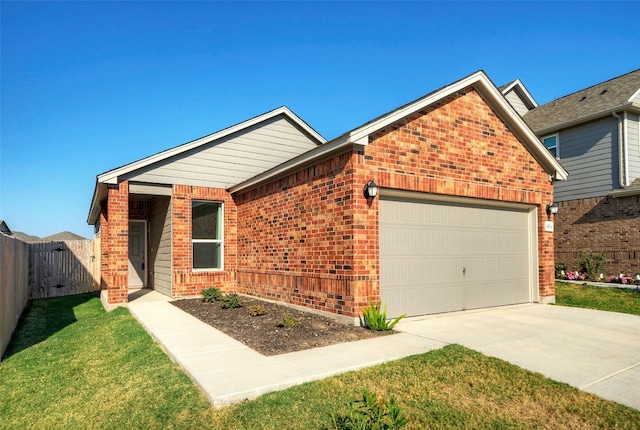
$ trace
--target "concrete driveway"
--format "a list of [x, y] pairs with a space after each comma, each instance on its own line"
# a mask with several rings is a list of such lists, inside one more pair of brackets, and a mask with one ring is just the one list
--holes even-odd
[[405, 319], [395, 327], [398, 330], [431, 340], [449, 344], [456, 343], [509, 362], [605, 398], [640, 410], [640, 317], [625, 314], [549, 305], [527, 304], [452, 313]]

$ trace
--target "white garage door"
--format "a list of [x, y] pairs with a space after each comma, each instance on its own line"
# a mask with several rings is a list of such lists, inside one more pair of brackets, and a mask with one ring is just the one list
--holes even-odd
[[532, 280], [535, 275], [534, 264], [537, 260], [532, 256], [537, 236], [532, 227], [530, 209], [510, 209], [443, 202], [382, 197], [380, 201], [380, 258], [381, 300], [388, 305], [389, 317], [405, 313], [412, 316], [528, 302], [532, 301]]

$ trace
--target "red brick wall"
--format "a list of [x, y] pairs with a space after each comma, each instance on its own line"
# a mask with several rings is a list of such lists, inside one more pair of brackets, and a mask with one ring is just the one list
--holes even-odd
[[[193, 296], [199, 294], [203, 288], [216, 287], [228, 292], [236, 289], [235, 271], [237, 264], [237, 212], [235, 202], [226, 190], [192, 186], [174, 185], [172, 200], [172, 250], [173, 296]], [[224, 214], [224, 269], [217, 271], [192, 271], [192, 262], [191, 220], [192, 200], [206, 200], [223, 202]]]
[[359, 304], [353, 298], [363, 294], [363, 285], [368, 286], [375, 273], [359, 266], [360, 236], [367, 226], [360, 214], [363, 204], [361, 199], [353, 194], [355, 180], [353, 166], [356, 155], [348, 152], [248, 192], [235, 196], [240, 222], [238, 229], [238, 289], [244, 293], [354, 317]]
[[538, 206], [539, 287], [541, 297], [554, 296], [553, 233], [544, 232], [544, 222], [546, 218], [546, 205], [552, 201], [552, 186], [545, 171], [473, 88], [467, 88], [378, 132], [370, 138], [371, 143], [366, 147], [365, 168], [375, 173], [377, 183], [381, 187], [530, 204]]
[[113, 304], [128, 302], [128, 221], [129, 217], [128, 208], [128, 182], [125, 181], [116, 186], [109, 186], [106, 207], [107, 211], [103, 209], [100, 214], [101, 232], [101, 289], [107, 289], [108, 303]]
[[241, 223], [238, 229], [238, 287], [241, 292], [306, 306], [347, 316], [357, 316], [370, 299], [377, 300], [379, 296], [378, 198], [368, 203], [361, 194], [367, 180], [373, 178], [382, 187], [531, 204], [539, 207], [539, 276], [541, 297], [554, 296], [553, 271], [553, 234], [544, 232], [543, 224], [546, 219], [546, 204], [552, 202], [552, 188], [548, 175], [474, 90], [467, 89], [376, 133], [362, 152], [348, 152], [252, 190], [235, 196]]
[[634, 274], [640, 272], [640, 195], [615, 198], [607, 197], [590, 198], [559, 202], [559, 211], [556, 216], [555, 237], [556, 261], [566, 264], [569, 270], [578, 270], [579, 268], [575, 263], [581, 252], [605, 253], [608, 261], [603, 271], [605, 276], [612, 275], [617, 276], [620, 272]]

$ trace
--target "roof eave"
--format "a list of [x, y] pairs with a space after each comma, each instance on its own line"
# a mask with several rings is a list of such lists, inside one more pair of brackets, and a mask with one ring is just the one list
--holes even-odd
[[612, 112], [618, 112], [628, 110], [635, 112], [640, 113], [640, 104], [631, 102], [616, 106], [590, 114], [585, 116], [544, 128], [535, 130], [535, 133], [540, 136], [554, 133], [564, 129], [572, 127], [580, 124], [609, 116], [611, 116]]
[[283, 175], [323, 157], [357, 145], [365, 146], [369, 144], [369, 136], [379, 130], [454, 93], [472, 85], [485, 97], [490, 101], [492, 106], [501, 113], [503, 119], [516, 129], [523, 142], [550, 175], [556, 180], [567, 180], [568, 173], [543, 145], [537, 137], [483, 71], [479, 71], [471, 75], [399, 108], [343, 135], [325, 144], [249, 180], [230, 188], [229, 192], [234, 193], [252, 188], [275, 177]]
[[229, 188], [228, 191], [231, 193], [235, 193], [248, 190], [254, 188], [262, 183], [296, 170], [314, 162], [319, 159], [350, 149], [354, 145], [349, 139], [349, 134], [345, 134], [336, 138], [331, 141], [298, 156], [267, 171], [248, 180]]
[[98, 220], [99, 215], [100, 211], [100, 203], [106, 196], [106, 184], [100, 182], [96, 179], [96, 183], [89, 212], [87, 219], [87, 224], [91, 225], [95, 225]]

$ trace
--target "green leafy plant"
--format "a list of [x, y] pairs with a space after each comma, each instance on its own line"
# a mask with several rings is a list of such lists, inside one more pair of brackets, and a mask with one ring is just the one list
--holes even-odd
[[231, 293], [233, 294], [228, 294], [223, 297], [220, 301], [221, 308], [226, 309], [234, 309], [242, 307], [243, 305], [241, 298], [237, 293]]
[[252, 316], [258, 316], [263, 315], [267, 312], [266, 311], [263, 305], [253, 305], [249, 307], [249, 311], [248, 313]]
[[212, 288], [207, 288], [202, 290], [201, 293], [203, 295], [205, 303], [206, 302], [214, 302], [219, 300], [222, 298], [222, 294], [220, 290], [219, 289], [215, 287], [210, 287]]
[[563, 263], [559, 262], [555, 262], [555, 279], [564, 279], [567, 269], [567, 265]]
[[282, 328], [290, 329], [295, 327], [299, 325], [298, 321], [290, 314], [286, 313], [283, 317], [278, 323], [278, 327], [284, 327]]
[[372, 330], [383, 331], [392, 330], [399, 321], [407, 315], [403, 314], [391, 321], [387, 321], [387, 308], [385, 304], [384, 311], [381, 311], [381, 303], [374, 305], [370, 300], [370, 305], [366, 308], [363, 309], [364, 326]]
[[604, 253], [586, 253], [582, 252], [576, 262], [576, 264], [581, 267], [581, 272], [585, 274], [586, 278], [593, 281], [600, 281], [599, 275], [602, 271], [606, 263], [606, 257]]
[[334, 413], [331, 417], [331, 425], [324, 429], [350, 430], [383, 430], [400, 429], [406, 426], [408, 420], [405, 415], [402, 408], [398, 405], [393, 397], [386, 401], [365, 389], [362, 393], [362, 398], [350, 401], [349, 410], [345, 413]]

